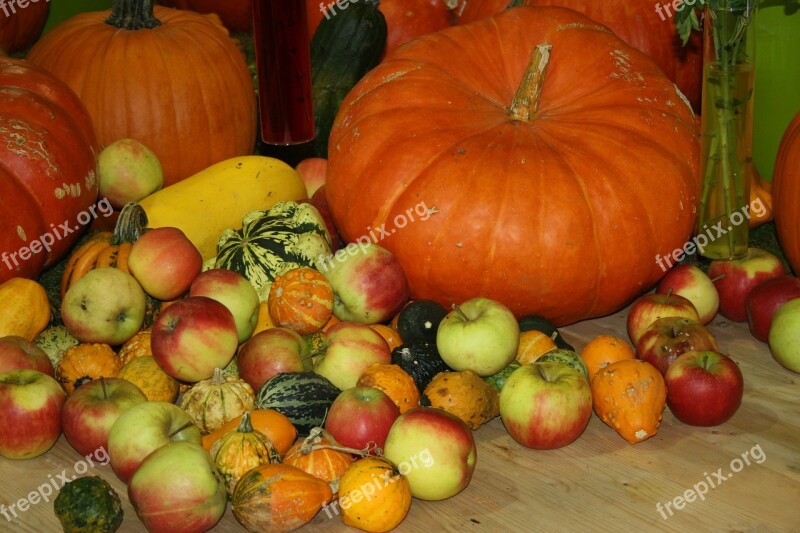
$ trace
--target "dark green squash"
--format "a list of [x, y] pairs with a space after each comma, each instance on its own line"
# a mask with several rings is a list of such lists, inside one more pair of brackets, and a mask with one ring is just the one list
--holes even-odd
[[434, 342], [416, 340], [404, 344], [395, 348], [392, 352], [392, 363], [398, 365], [412, 377], [421, 395], [434, 376], [440, 372], [453, 370], [443, 360], [439, 354]]
[[448, 311], [444, 306], [437, 302], [432, 300], [420, 299], [411, 302], [403, 308], [399, 314], [397, 322], [397, 330], [400, 337], [405, 344], [416, 340], [432, 342], [436, 342], [437, 331], [439, 324], [448, 313]]
[[327, 158], [329, 134], [339, 108], [345, 96], [365, 74], [379, 63], [386, 45], [387, 35], [387, 27], [384, 15], [378, 10], [379, 0], [363, 0], [357, 3], [353, 2], [330, 18], [323, 18], [313, 36], [310, 47], [311, 70], [315, 123], [315, 138], [313, 142], [314, 154], [319, 157]]
[[255, 404], [257, 409], [273, 409], [283, 414], [290, 420], [297, 430], [299, 436], [307, 436], [314, 427], [322, 427], [327, 412], [333, 402], [342, 391], [326, 378], [314, 372], [299, 372], [279, 373], [268, 380], [259, 390], [256, 397]]
[[123, 511], [120, 498], [107, 481], [97, 476], [92, 477], [82, 477], [66, 483], [61, 489], [54, 502], [55, 514], [61, 523], [65, 533], [104, 533], [117, 531], [123, 522]]
[[539, 331], [547, 335], [552, 337], [554, 333], [557, 334], [553, 338], [555, 343], [558, 348], [574, 351], [574, 347], [566, 341], [558, 330], [550, 321], [543, 317], [535, 315], [529, 315], [519, 319], [520, 332], [534, 330]]

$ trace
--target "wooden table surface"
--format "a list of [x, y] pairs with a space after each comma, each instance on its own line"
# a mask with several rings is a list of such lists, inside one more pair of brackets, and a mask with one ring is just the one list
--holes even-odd
[[[413, 501], [408, 517], [395, 531], [421, 532], [442, 531], [506, 532], [521, 531], [706, 531], [769, 532], [800, 531], [800, 376], [780, 367], [770, 356], [767, 346], [751, 337], [745, 324], [733, 324], [719, 317], [710, 325], [721, 350], [739, 362], [746, 381], [742, 407], [730, 421], [716, 428], [696, 428], [680, 424], [667, 409], [658, 435], [644, 442], [631, 446], [595, 416], [579, 440], [564, 448], [548, 451], [527, 450], [508, 437], [499, 418], [477, 430], [478, 461], [471, 484], [457, 496], [441, 502]], [[25, 498], [32, 490], [65, 471], [69, 477], [80, 458], [62, 437], [53, 449], [39, 458], [22, 461], [0, 460], [0, 503], [7, 505]], [[0, 514], [0, 530], [37, 533], [61, 531], [51, 503], [38, 502], [9, 522]], [[624, 310], [612, 316], [584, 322], [563, 329], [564, 337], [579, 349], [592, 337], [605, 333], [625, 337]], [[121, 532], [145, 531], [127, 499], [125, 486], [117, 479], [108, 465], [88, 469], [87, 475], [99, 475], [111, 483], [123, 498], [125, 517]], [[322, 513], [299, 531], [358, 531], [343, 525], [339, 518]], [[697, 496], [706, 483], [708, 492], [677, 509], [665, 505], [697, 485]], [[244, 532], [229, 509], [213, 531]], [[660, 502], [664, 516], [656, 508]]]

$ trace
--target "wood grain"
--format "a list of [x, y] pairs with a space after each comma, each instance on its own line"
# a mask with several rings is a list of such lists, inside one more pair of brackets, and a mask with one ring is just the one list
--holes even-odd
[[[537, 451], [521, 447], [510, 438], [497, 418], [475, 432], [479, 458], [472, 482], [461, 494], [442, 502], [413, 501], [411, 511], [397, 532], [448, 531], [500, 532], [517, 531], [620, 531], [624, 530], [800, 532], [800, 427], [798, 374], [787, 371], [773, 361], [766, 346], [750, 336], [745, 324], [733, 324], [719, 317], [710, 325], [721, 350], [737, 360], [746, 379], [743, 406], [729, 422], [717, 428], [696, 428], [681, 424], [666, 410], [659, 434], [640, 444], [630, 445], [594, 416], [584, 434], [574, 443], [559, 450]], [[69, 477], [76, 462], [82, 459], [62, 437], [53, 449], [41, 457], [24, 461], [0, 460], [0, 502], [7, 507], [65, 471]], [[0, 514], [0, 531], [40, 533], [61, 530], [50, 503], [39, 502], [9, 521]], [[579, 349], [595, 335], [606, 333], [625, 337], [624, 311], [605, 318], [587, 321], [563, 329], [564, 337]], [[125, 516], [121, 532], [144, 531], [126, 497], [126, 490], [108, 465], [96, 465], [86, 475], [101, 475], [123, 496]], [[321, 512], [303, 531], [355, 531], [342, 524], [338, 517]], [[700, 497], [671, 513], [662, 506], [696, 486], [700, 491], [709, 478], [716, 485]], [[229, 509], [213, 531], [244, 532]], [[743, 454], [747, 454], [749, 466], [742, 461], [739, 472], [731, 472], [731, 467], [738, 468]], [[727, 479], [721, 481], [712, 473], [720, 471]], [[664, 510], [664, 516], [656, 509], [659, 502]]]

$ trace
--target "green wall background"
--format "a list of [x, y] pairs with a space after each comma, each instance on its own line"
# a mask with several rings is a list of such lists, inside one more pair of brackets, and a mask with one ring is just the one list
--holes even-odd
[[90, 11], [99, 11], [109, 9], [113, 0], [50, 0], [50, 8], [48, 18], [44, 30], [46, 32], [59, 23], [78, 13]]

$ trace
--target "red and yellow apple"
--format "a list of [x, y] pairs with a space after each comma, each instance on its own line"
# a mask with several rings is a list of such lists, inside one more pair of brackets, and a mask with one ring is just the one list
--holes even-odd
[[636, 357], [653, 365], [664, 375], [672, 362], [683, 353], [691, 351], [717, 351], [716, 339], [711, 332], [699, 322], [681, 317], [664, 317], [657, 320], [645, 329], [636, 347]]
[[20, 369], [0, 373], [0, 456], [10, 459], [28, 459], [42, 455], [52, 447], [61, 435], [61, 411], [65, 401], [65, 393], [60, 384], [52, 377], [36, 370], [26, 369]]
[[368, 387], [352, 387], [341, 392], [329, 408], [325, 421], [325, 428], [339, 444], [353, 449], [374, 451], [374, 446], [381, 448], [385, 445], [386, 439], [393, 424], [400, 414], [399, 408], [389, 396], [379, 389]]
[[99, 197], [105, 197], [113, 207], [120, 209], [129, 202], [137, 202], [152, 193], [162, 188], [163, 184], [163, 170], [157, 155], [145, 145], [133, 139], [120, 139], [104, 147], [98, 156], [98, 175]]
[[717, 314], [719, 307], [719, 295], [713, 281], [703, 270], [692, 264], [679, 264], [670, 270], [657, 286], [656, 293], [665, 294], [670, 291], [674, 294], [684, 297], [692, 303], [697, 311], [701, 324], [705, 325], [711, 322]]
[[190, 296], [172, 304], [163, 310], [152, 327], [151, 345], [154, 358], [160, 367], [168, 374], [176, 379], [193, 383], [212, 377], [215, 368], [225, 368], [233, 357], [239, 344], [236, 326], [233, 316], [226, 306], [206, 296]]
[[314, 372], [325, 377], [341, 390], [345, 390], [356, 386], [358, 379], [367, 367], [375, 363], [391, 363], [391, 354], [388, 345], [382, 336], [369, 326], [354, 322], [344, 321], [336, 324], [325, 332], [325, 346], [320, 354], [314, 357]]
[[763, 342], [767, 342], [773, 316], [779, 307], [790, 300], [800, 297], [800, 278], [788, 275], [782, 275], [768, 280], [756, 286], [750, 291], [745, 299], [745, 306], [749, 330], [754, 337]]
[[768, 337], [769, 348], [772, 356], [783, 367], [791, 371], [800, 373], [800, 298], [795, 298], [781, 305], [773, 316]]
[[305, 370], [311, 370], [306, 341], [296, 332], [288, 328], [280, 327], [273, 327], [255, 334], [241, 346], [237, 355], [237, 362], [240, 378], [245, 381], [256, 391], [273, 376], [283, 372], [299, 372]]
[[23, 337], [11, 335], [11, 336], [0, 337], [0, 373], [20, 369], [28, 369], [37, 370], [54, 378], [54, 371], [53, 366], [46, 352], [33, 342]]
[[306, 186], [307, 195], [310, 199], [314, 195], [316, 191], [326, 183], [327, 167], [327, 159], [318, 157], [312, 157], [301, 160], [296, 166], [295, 169]]
[[670, 316], [687, 318], [699, 322], [699, 316], [693, 304], [686, 298], [668, 292], [664, 294], [651, 293], [641, 296], [635, 300], [628, 309], [626, 325], [628, 336], [635, 347], [644, 332], [656, 319]]
[[146, 231], [132, 246], [128, 258], [128, 267], [131, 273], [149, 295], [160, 300], [174, 300], [186, 292], [194, 279], [201, 271], [203, 260], [202, 256], [197, 248], [180, 229], [173, 227], [161, 227]]
[[242, 275], [229, 269], [215, 268], [200, 273], [194, 278], [189, 289], [189, 296], [204, 296], [214, 299], [226, 306], [232, 314], [237, 328], [239, 343], [243, 343], [252, 336], [257, 323], [259, 310], [259, 299], [258, 294], [250, 282]]

